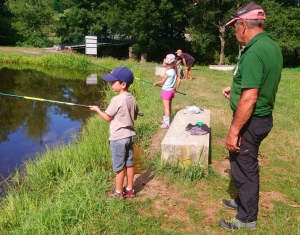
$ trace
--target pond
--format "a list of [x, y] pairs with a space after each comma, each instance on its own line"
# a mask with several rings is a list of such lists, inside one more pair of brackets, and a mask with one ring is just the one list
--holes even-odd
[[[37, 152], [42, 151], [47, 146], [51, 147], [61, 143], [71, 141], [78, 132], [83, 123], [93, 114], [88, 108], [27, 99], [0, 95], [0, 174], [1, 179], [6, 178], [27, 160], [35, 156]], [[86, 85], [85, 79], [75, 80], [57, 78], [35, 70], [18, 70], [3, 68], [0, 71], [0, 93], [46, 99], [86, 105], [96, 105], [96, 101], [101, 102], [103, 98], [103, 82], [98, 78], [102, 82], [97, 85]]]

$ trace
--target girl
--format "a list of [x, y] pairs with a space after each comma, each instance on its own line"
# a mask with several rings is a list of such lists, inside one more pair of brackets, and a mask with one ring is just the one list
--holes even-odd
[[[162, 85], [162, 89], [161, 96], [163, 102], [164, 108], [164, 115], [162, 123], [160, 127], [164, 129], [169, 127], [170, 123], [171, 109], [172, 100], [174, 97], [175, 92], [176, 92], [180, 85], [180, 79], [178, 75], [177, 68], [176, 69], [175, 55], [171, 54], [168, 54], [165, 59], [166, 65], [166, 71], [164, 75], [160, 81], [156, 82], [152, 85], [155, 85], [153, 86]], [[175, 90], [174, 88], [176, 82], [176, 85]], [[177, 79], [177, 84], [176, 81]]]

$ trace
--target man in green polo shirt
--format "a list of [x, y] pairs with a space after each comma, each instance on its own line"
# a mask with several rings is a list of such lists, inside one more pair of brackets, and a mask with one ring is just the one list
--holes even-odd
[[223, 95], [230, 100], [230, 105], [233, 112], [233, 118], [228, 135], [224, 144], [229, 151], [232, 176], [238, 190], [238, 195], [232, 200], [223, 199], [222, 203], [225, 207], [238, 211], [236, 217], [228, 221], [222, 219], [219, 223], [222, 227], [229, 230], [243, 228], [254, 230], [257, 222], [259, 193], [259, 181], [258, 152], [261, 141], [267, 136], [273, 125], [272, 113], [274, 106], [278, 85], [280, 81], [283, 61], [281, 51], [277, 43], [270, 39], [264, 29], [264, 23], [266, 15], [263, 9], [257, 3], [251, 2], [246, 5], [238, 9], [235, 13], [231, 14], [231, 19], [225, 26], [235, 26], [235, 36], [240, 45], [245, 46], [242, 52], [237, 66], [234, 72], [232, 85], [223, 90]]

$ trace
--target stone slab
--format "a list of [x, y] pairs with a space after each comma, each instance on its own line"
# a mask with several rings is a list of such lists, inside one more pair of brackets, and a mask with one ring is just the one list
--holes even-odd
[[183, 165], [187, 165], [193, 163], [199, 163], [202, 165], [208, 165], [210, 156], [210, 133], [203, 135], [192, 135], [187, 131], [185, 130], [186, 126], [190, 123], [194, 125], [198, 122], [202, 122], [210, 128], [210, 110], [205, 109], [203, 113], [199, 114], [193, 114], [187, 111], [187, 109], [184, 109], [177, 112], [174, 119], [171, 124], [161, 144], [162, 155], [161, 157], [163, 161], [174, 163], [178, 162]]
[[219, 70], [228, 71], [232, 71], [234, 69], [235, 65], [209, 65], [209, 69]]
[[166, 68], [163, 66], [156, 66], [155, 69], [155, 74], [156, 76], [160, 76], [163, 77], [166, 71]]

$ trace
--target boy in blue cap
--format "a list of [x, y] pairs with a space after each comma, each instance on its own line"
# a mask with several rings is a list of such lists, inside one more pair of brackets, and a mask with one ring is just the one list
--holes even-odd
[[[102, 75], [103, 80], [109, 82], [113, 91], [119, 93], [118, 95], [112, 98], [110, 103], [104, 113], [98, 106], [90, 106], [90, 110], [97, 112], [105, 121], [110, 122], [110, 146], [112, 154], [112, 159], [113, 171], [116, 172], [116, 182], [115, 189], [111, 192], [110, 197], [116, 197], [120, 198], [129, 197], [134, 197], [135, 193], [133, 189], [133, 179], [134, 175], [133, 160], [133, 149], [135, 132], [134, 129], [134, 122], [137, 118], [138, 110], [137, 102], [133, 96], [128, 90], [128, 87], [134, 82], [134, 77], [131, 71], [126, 67], [119, 67], [114, 69], [111, 73]], [[123, 184], [125, 176], [125, 172], [126, 170], [127, 184], [123, 189]]]

